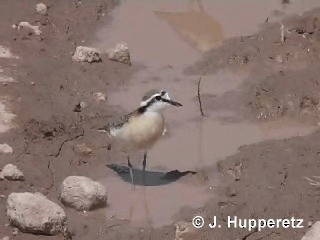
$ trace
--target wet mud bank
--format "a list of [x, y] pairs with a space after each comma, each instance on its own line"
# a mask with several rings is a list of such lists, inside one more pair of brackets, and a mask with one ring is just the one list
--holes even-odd
[[226, 109], [224, 102], [228, 102], [231, 109], [240, 109], [240, 114], [245, 114], [253, 119], [276, 119], [287, 116], [291, 117], [300, 118], [309, 117], [316, 121], [318, 120], [319, 89], [319, 68], [315, 63], [319, 61], [319, 30], [320, 26], [318, 21], [319, 13], [319, 9], [315, 9], [300, 16], [296, 15], [285, 18], [280, 22], [270, 23], [267, 18], [265, 23], [261, 24], [262, 30], [255, 34], [247, 36], [238, 37], [225, 41], [223, 46], [205, 54], [206, 56], [196, 64], [185, 71], [194, 74], [196, 73], [206, 75], [212, 74], [222, 68], [240, 69], [243, 71], [249, 71], [250, 73], [240, 87], [240, 91], [232, 93], [227, 93], [223, 96], [211, 99], [217, 105], [212, 107], [219, 109], [219, 103]]

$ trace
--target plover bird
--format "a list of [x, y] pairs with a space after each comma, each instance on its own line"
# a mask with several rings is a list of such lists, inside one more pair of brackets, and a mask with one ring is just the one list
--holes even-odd
[[183, 105], [170, 99], [168, 91], [162, 90], [149, 90], [143, 97], [139, 108], [128, 114], [118, 119], [118, 120], [99, 129], [101, 131], [107, 132], [109, 136], [119, 144], [121, 149], [128, 154], [127, 158], [130, 174], [132, 186], [134, 187], [134, 181], [132, 167], [130, 160], [130, 152], [142, 150], [144, 154], [143, 161], [143, 180], [145, 185], [145, 172], [147, 157], [147, 152], [157, 141], [163, 134], [165, 130], [164, 118], [162, 112], [167, 106], [172, 105], [178, 107]]

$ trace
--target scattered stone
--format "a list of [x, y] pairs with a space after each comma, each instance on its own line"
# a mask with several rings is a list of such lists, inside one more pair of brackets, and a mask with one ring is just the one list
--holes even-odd
[[78, 62], [89, 62], [89, 63], [93, 62], [97, 62], [101, 61], [100, 55], [100, 51], [94, 48], [81, 46], [76, 47], [76, 51], [73, 56], [72, 59], [73, 61]]
[[14, 228], [12, 232], [13, 237], [14, 236], [17, 236], [19, 233], [19, 229], [18, 228]]
[[0, 198], [6, 198], [6, 196], [2, 194], [1, 193]]
[[106, 205], [107, 195], [105, 188], [102, 184], [98, 183], [87, 177], [81, 176], [68, 176], [63, 182], [61, 188], [61, 195], [60, 195], [62, 203], [67, 206], [74, 208], [81, 211], [95, 209], [93, 208], [102, 207]]
[[[6, 103], [1, 100], [0, 101], [0, 133], [3, 132], [5, 132], [9, 130], [15, 126], [12, 124], [12, 120], [17, 116], [15, 115], [8, 111], [8, 110], [5, 104]], [[1, 151], [1, 149], [9, 149], [7, 150], [11, 149], [7, 147], [7, 145], [4, 145], [0, 144], [0, 148], [0, 153], [3, 153], [3, 151]], [[11, 150], [8, 152], [10, 153]]]
[[40, 14], [45, 14], [47, 11], [47, 6], [43, 3], [38, 3], [36, 6], [36, 12]]
[[95, 100], [98, 101], [105, 101], [106, 99], [106, 95], [100, 92], [96, 92], [98, 93], [95, 93]]
[[319, 240], [320, 232], [320, 221], [318, 221], [314, 223], [310, 229], [304, 236], [301, 240]]
[[40, 193], [34, 193], [26, 192], [24, 193], [12, 193], [8, 196], [7, 203], [7, 215], [10, 221], [11, 225], [18, 227], [22, 232], [34, 233], [35, 234], [56, 235], [60, 233], [67, 233], [67, 218], [64, 211], [60, 206], [46, 198], [45, 196]]
[[3, 240], [10, 240], [9, 236], [6, 236], [1, 239]]
[[162, 136], [165, 136], [167, 133], [167, 128], [165, 127], [163, 131]]
[[38, 36], [42, 34], [42, 31], [41, 31], [39, 26], [34, 26], [32, 25], [28, 22], [20, 22], [15, 29], [19, 30], [23, 28], [25, 28], [33, 31], [35, 34], [36, 35]]
[[79, 102], [74, 108], [73, 111], [76, 112], [81, 112], [81, 106]]
[[0, 76], [0, 82], [4, 83], [11, 82], [15, 82], [14, 78], [6, 76]]
[[84, 143], [82, 144], [76, 145], [75, 150], [77, 152], [81, 155], [88, 156], [92, 154], [93, 152], [94, 151], [90, 148]]
[[6, 48], [0, 45], [0, 58], [20, 58], [18, 57], [13, 55], [10, 50], [9, 48]]
[[281, 55], [277, 55], [275, 59], [277, 62], [281, 63], [285, 62], [284, 61]]
[[242, 168], [242, 163], [236, 163], [234, 167], [230, 168], [226, 171], [226, 175], [227, 173], [228, 175], [233, 177], [235, 181], [239, 181], [241, 176]]
[[118, 43], [115, 48], [108, 51], [108, 56], [110, 60], [120, 62], [127, 64], [131, 66], [131, 62], [129, 49], [126, 43]]
[[24, 180], [24, 176], [23, 172], [20, 171], [15, 165], [11, 164], [7, 164], [3, 169], [1, 173], [0, 174], [0, 178], [5, 178], [9, 180]]
[[12, 154], [13, 152], [13, 148], [7, 144], [5, 142], [4, 144], [0, 144], [0, 153], [8, 154]]
[[176, 228], [176, 232], [174, 240], [181, 240], [185, 239], [182, 237], [187, 237], [187, 239], [191, 239], [193, 238], [189, 238], [194, 234], [196, 230], [194, 226], [193, 226], [191, 222], [188, 222], [180, 221], [174, 224], [174, 225]]
[[73, 111], [76, 112], [81, 112], [81, 110], [85, 108], [86, 106], [87, 108], [87, 104], [86, 103], [82, 101], [82, 102], [79, 103], [75, 106]]
[[83, 108], [87, 107], [87, 104], [84, 102], [82, 101], [79, 103], [81, 108], [83, 109]]
[[232, 197], [237, 196], [237, 194], [236, 190], [233, 189], [229, 187], [227, 187], [226, 190], [225, 194], [227, 195], [225, 196]]

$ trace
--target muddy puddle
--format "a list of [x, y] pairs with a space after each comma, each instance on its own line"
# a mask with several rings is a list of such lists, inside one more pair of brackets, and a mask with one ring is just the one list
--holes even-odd
[[[173, 99], [183, 103], [183, 108], [168, 108], [165, 113], [167, 124], [167, 133], [149, 153], [147, 169], [151, 175], [157, 172], [164, 173], [175, 170], [184, 171], [197, 171], [214, 166], [218, 161], [236, 153], [240, 146], [259, 142], [270, 139], [280, 139], [309, 134], [315, 131], [319, 127], [285, 119], [269, 122], [253, 123], [240, 119], [236, 112], [220, 110], [215, 112], [209, 104], [215, 104], [213, 99], [228, 92], [236, 94], [240, 85], [249, 75], [249, 70], [222, 69], [214, 75], [202, 76], [201, 83], [201, 90], [206, 118], [200, 116], [197, 94], [197, 83], [199, 76], [183, 75], [183, 68], [198, 60], [203, 52], [216, 47], [223, 43], [224, 39], [235, 36], [251, 34], [259, 29], [259, 24], [263, 23], [267, 17], [271, 21], [292, 13], [302, 13], [320, 4], [316, 1], [294, 1], [290, 4], [282, 5], [280, 1], [271, 0], [257, 1], [250, 0], [240, 1], [162, 1], [131, 1], [127, 0], [114, 10], [112, 23], [99, 31], [96, 37], [97, 41], [93, 45], [104, 51], [114, 46], [116, 42], [127, 42], [131, 52], [133, 64], [144, 66], [128, 82], [113, 92], [108, 93], [108, 103], [120, 108], [119, 112], [127, 113], [138, 107], [143, 94], [149, 89], [166, 89]], [[128, 179], [122, 179], [116, 172], [110, 171], [110, 176], [100, 181], [105, 184], [110, 197], [108, 208], [91, 213], [91, 217], [113, 217], [130, 220], [135, 224], [150, 224], [155, 227], [170, 224], [176, 220], [175, 216], [182, 207], [200, 207], [214, 195], [207, 190], [218, 183], [212, 175], [207, 182], [188, 182], [182, 178], [168, 183], [149, 186], [137, 186], [133, 192]], [[135, 165], [137, 175], [142, 165]]]
[[140, 62], [146, 65], [163, 64], [173, 65], [176, 63], [181, 63], [182, 58], [184, 63], [191, 63], [195, 61], [197, 57], [200, 57], [199, 50], [203, 52], [216, 47], [223, 43], [224, 39], [236, 36], [244, 36], [252, 34], [259, 30], [259, 26], [265, 22], [268, 17], [269, 22], [276, 21], [290, 14], [301, 14], [304, 12], [320, 6], [320, 2], [316, 0], [300, 0], [290, 1], [290, 4], [282, 4], [280, 0], [259, 0], [261, 1], [249, 0], [240, 1], [232, 0], [225, 1], [219, 0], [215, 1], [207, 0], [152, 0], [154, 1], [142, 0], [133, 1], [127, 0], [122, 0], [120, 6], [114, 10], [112, 15], [113, 19], [112, 23], [99, 31], [97, 34], [98, 41], [96, 45], [102, 50], [107, 50], [116, 43], [124, 41], [129, 45], [132, 57], [134, 62]]

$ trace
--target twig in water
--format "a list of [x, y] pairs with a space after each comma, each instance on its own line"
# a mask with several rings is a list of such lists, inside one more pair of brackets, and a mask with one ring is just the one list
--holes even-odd
[[285, 28], [283, 24], [281, 23], [280, 31], [281, 35], [281, 43], [283, 44], [285, 41]]
[[199, 105], [200, 112], [202, 117], [205, 117], [205, 115], [203, 111], [201, 97], [200, 89], [201, 81], [201, 77], [199, 77], [198, 82], [197, 93]]

